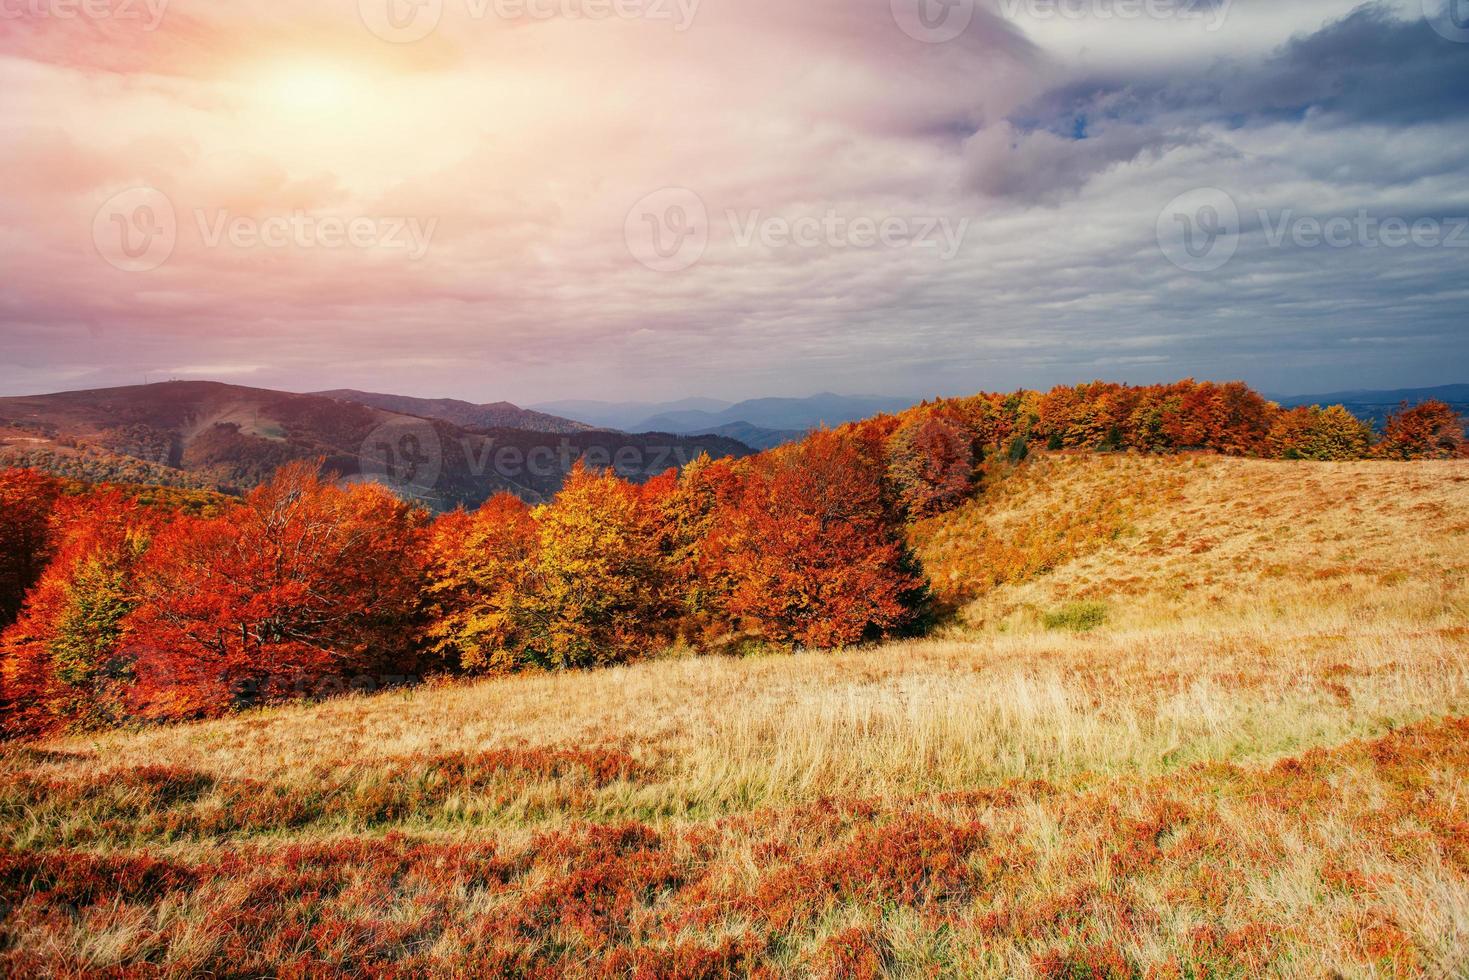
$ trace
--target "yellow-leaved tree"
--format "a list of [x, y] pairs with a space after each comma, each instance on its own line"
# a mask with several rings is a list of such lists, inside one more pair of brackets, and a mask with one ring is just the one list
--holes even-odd
[[660, 547], [658, 514], [644, 490], [610, 473], [589, 471], [578, 462], [554, 501], [534, 511], [539, 546], [528, 594], [525, 598], [526, 655], [536, 664], [550, 668], [579, 667], [619, 662], [651, 652], [667, 641], [673, 606], [667, 560]]

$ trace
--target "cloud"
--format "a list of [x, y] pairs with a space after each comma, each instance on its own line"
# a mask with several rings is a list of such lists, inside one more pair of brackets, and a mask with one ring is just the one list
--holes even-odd
[[1085, 183], [1116, 166], [1146, 158], [1155, 159], [1172, 149], [1199, 144], [1203, 138], [1196, 132], [1127, 124], [1113, 125], [1099, 133], [1072, 138], [1060, 136], [1045, 130], [1022, 132], [1009, 123], [1002, 122], [979, 131], [964, 143], [964, 161], [967, 186], [988, 197], [1013, 199], [1027, 203], [1053, 205], [1080, 192]]
[[[9, 184], [0, 195], [0, 387], [14, 390], [127, 381], [181, 364], [304, 391], [336, 386], [526, 401], [572, 396], [797, 394], [824, 388], [911, 394], [1047, 383], [1098, 374], [1140, 379], [1241, 373], [1273, 389], [1347, 387], [1357, 371], [1408, 384], [1465, 355], [1461, 253], [1268, 249], [1253, 212], [1466, 214], [1465, 46], [1376, 6], [1349, 13], [1340, 3], [1237, 3], [1215, 35], [1184, 25], [1148, 24], [1146, 52], [1129, 38], [1140, 25], [1083, 25], [1078, 46], [984, 10], [954, 42], [927, 45], [900, 30], [887, 3], [704, 0], [687, 32], [649, 21], [478, 21], [453, 2], [439, 31], [415, 45], [387, 45], [362, 27], [355, 0], [312, 5], [175, 0], [157, 31], [35, 20], [0, 26], [0, 154]], [[298, 212], [317, 218], [435, 221], [432, 245], [419, 262], [381, 247], [238, 246], [200, 234], [221, 219], [285, 219]], [[1154, 240], [1157, 214], [1173, 196], [1200, 185], [1227, 189], [1249, 220], [1235, 261], [1206, 277], [1169, 265]], [[739, 219], [943, 222], [968, 231], [957, 254], [820, 239], [804, 247], [738, 243], [728, 214]], [[633, 203], [662, 188], [691, 189], [710, 217], [709, 247], [691, 268], [669, 275], [640, 266], [624, 238]], [[166, 264], [143, 274], [107, 263], [93, 238], [98, 211], [120, 189], [153, 186], [172, 202], [179, 238]], [[1348, 342], [1362, 336], [1403, 338], [1398, 349]]]

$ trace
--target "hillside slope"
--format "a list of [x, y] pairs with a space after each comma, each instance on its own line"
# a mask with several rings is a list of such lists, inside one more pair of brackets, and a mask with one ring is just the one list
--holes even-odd
[[748, 455], [750, 448], [723, 437], [638, 436], [598, 431], [540, 432], [514, 428], [466, 428], [438, 419], [427, 419], [322, 396], [304, 395], [209, 382], [171, 382], [160, 384], [0, 399], [0, 459], [90, 478], [207, 487], [238, 491], [258, 485], [287, 461], [321, 458], [328, 469], [344, 476], [383, 482], [438, 509], [477, 505], [497, 492], [510, 492], [536, 503], [554, 494], [577, 459], [615, 468], [625, 477], [644, 480], [706, 452], [715, 457]]
[[340, 401], [373, 407], [400, 414], [441, 420], [466, 429], [520, 429], [537, 432], [566, 434], [589, 431], [594, 427], [562, 417], [521, 408], [509, 402], [477, 404], [455, 399], [430, 399], [391, 394], [373, 393], [347, 389], [340, 389], [314, 393]]
[[965, 507], [915, 527], [913, 540], [940, 593], [970, 625], [1014, 629], [1039, 629], [1045, 614], [1069, 603], [1104, 603], [1108, 620], [1116, 625], [1144, 627], [1165, 623], [1238, 624], [1245, 621], [1411, 618], [1424, 623], [1469, 616], [1469, 463], [1451, 460], [1403, 466], [1377, 461], [1309, 464], [1238, 459], [1204, 455], [1167, 458], [1095, 455], [1054, 455], [994, 477], [988, 491]]
[[[150, 964], [178, 974], [296, 972], [694, 976], [1187, 977], [1461, 975], [1469, 962], [1469, 754], [1469, 564], [1469, 462], [1343, 464], [1059, 455], [992, 477], [984, 498], [914, 533], [967, 620], [937, 639], [819, 655], [668, 659], [608, 670], [446, 684], [256, 712], [221, 721], [12, 747], [0, 757], [0, 868], [5, 968], [28, 976]], [[1080, 601], [1106, 606], [1104, 621], [1046, 614]]]

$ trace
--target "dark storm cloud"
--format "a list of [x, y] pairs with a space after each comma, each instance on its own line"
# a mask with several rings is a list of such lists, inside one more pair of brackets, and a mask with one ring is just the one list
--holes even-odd
[[[1077, 191], [1080, 184], [1115, 165], [1207, 141], [1200, 129], [1213, 125], [1226, 130], [1293, 122], [1317, 130], [1367, 126], [1393, 128], [1457, 122], [1469, 116], [1469, 44], [1452, 43], [1435, 33], [1421, 17], [1404, 19], [1385, 4], [1369, 4], [1309, 35], [1297, 36], [1265, 57], [1251, 61], [1235, 58], [1199, 65], [1140, 67], [1132, 74], [1117, 70], [1071, 78], [1019, 110], [1005, 123], [983, 128], [966, 142], [968, 184], [981, 194], [1046, 205]], [[1396, 165], [1386, 162], [1383, 177], [1391, 182]]]
[[1434, 32], [1422, 18], [1402, 19], [1387, 5], [1369, 4], [1309, 35], [1296, 37], [1265, 58], [1254, 62], [1232, 59], [1189, 67], [1144, 68], [1133, 74], [1110, 72], [1073, 78], [1014, 115], [1017, 124], [1038, 127], [1067, 125], [1075, 118], [1142, 121], [1185, 116], [1191, 121], [1218, 120], [1239, 126], [1279, 118], [1310, 118], [1314, 124], [1343, 126], [1361, 122], [1407, 125], [1469, 116], [1469, 45], [1449, 42]]

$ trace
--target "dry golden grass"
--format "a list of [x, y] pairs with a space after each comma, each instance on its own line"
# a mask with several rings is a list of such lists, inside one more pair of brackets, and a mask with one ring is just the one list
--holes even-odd
[[[977, 556], [1009, 556], [1014, 570], [964, 583], [963, 623], [933, 639], [825, 655], [670, 659], [593, 673], [514, 677], [263, 711], [216, 722], [64, 740], [9, 751], [0, 761], [0, 834], [11, 970], [67, 972], [148, 963], [167, 972], [443, 972], [595, 975], [1194, 976], [1460, 975], [1469, 968], [1469, 728], [1443, 719], [1469, 717], [1469, 464], [1328, 464], [1061, 456], [1010, 475], [990, 496], [917, 532], [934, 568], [969, 569]], [[1105, 605], [1105, 624], [1086, 633], [1045, 628], [1046, 615], [1078, 601]], [[161, 867], [118, 866], [115, 854], [165, 862]], [[1046, 515], [1061, 507], [1060, 534], [1047, 535]], [[1129, 500], [1095, 502], [1118, 485]]]
[[981, 578], [969, 569], [993, 538], [1014, 540], [1016, 530], [1032, 523], [1052, 531], [1056, 511], [1114, 503], [1106, 519], [1081, 520], [1048, 572], [981, 590], [969, 589], [962, 612], [967, 623], [986, 628], [1036, 629], [1045, 612], [1079, 599], [1106, 603], [1109, 623], [1124, 626], [1318, 624], [1324, 628], [1406, 622], [1422, 627], [1469, 621], [1469, 462], [1451, 461], [1405, 466], [1388, 462], [1311, 463], [1247, 460], [1204, 455], [1173, 458], [1057, 455], [998, 482], [1002, 489], [920, 528], [920, 553], [940, 583], [949, 568], [961, 569], [966, 585]]

